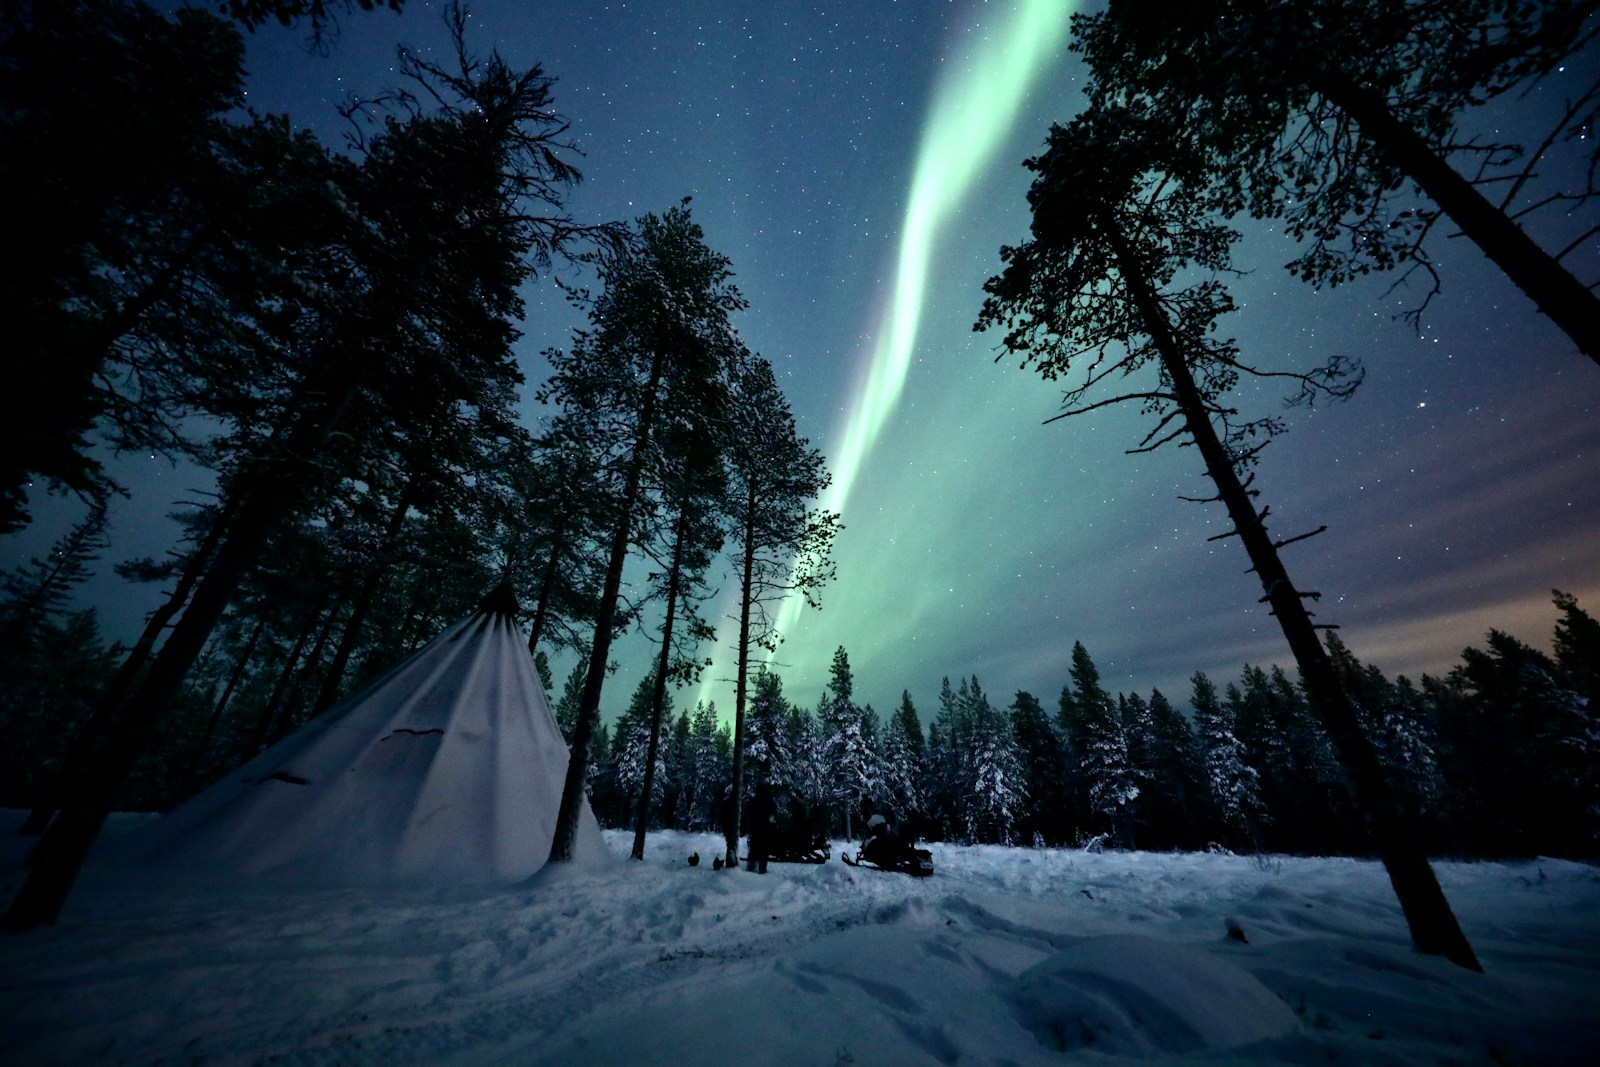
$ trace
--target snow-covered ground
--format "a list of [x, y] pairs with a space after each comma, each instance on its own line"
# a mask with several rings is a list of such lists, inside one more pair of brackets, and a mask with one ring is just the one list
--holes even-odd
[[[630, 835], [606, 833], [619, 859], [610, 869], [546, 871], [510, 890], [289, 889], [269, 882], [183, 881], [91, 863], [57, 927], [0, 936], [0, 1063], [548, 1064], [1013, 1065], [1131, 1060], [1222, 1063], [1600, 1063], [1600, 869], [1567, 862], [1437, 864], [1439, 875], [1487, 971], [1479, 975], [1413, 952], [1381, 867], [1362, 861], [932, 846], [937, 872], [925, 881], [841, 865], [773, 865], [768, 876], [712, 871], [716, 838], [671, 832], [651, 834], [644, 863], [625, 861]], [[0, 882], [5, 900], [20, 881], [17, 814], [0, 817]]]

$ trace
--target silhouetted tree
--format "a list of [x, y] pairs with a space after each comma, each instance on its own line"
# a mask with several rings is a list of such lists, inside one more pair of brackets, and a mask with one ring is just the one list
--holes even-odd
[[[726, 258], [708, 248], [686, 202], [662, 215], [640, 218], [635, 245], [607, 259], [600, 272], [605, 289], [587, 302], [590, 326], [576, 333], [572, 350], [547, 352], [554, 371], [540, 398], [561, 405], [563, 426], [615, 455], [619, 485], [604, 584], [597, 609], [587, 677], [551, 851], [552, 861], [569, 861], [584, 785], [588, 746], [595, 728], [628, 550], [634, 541], [636, 512], [641, 508], [646, 470], [658, 451], [658, 422], [695, 410], [722, 413], [725, 371], [737, 345], [729, 315], [745, 306]], [[668, 402], [680, 407], [663, 411]]]
[[821, 453], [798, 434], [793, 416], [767, 360], [746, 355], [733, 364], [728, 419], [728, 486], [725, 503], [733, 541], [731, 565], [739, 576], [739, 596], [732, 788], [742, 798], [746, 695], [751, 654], [757, 649], [774, 650], [781, 639], [770, 611], [794, 594], [817, 608], [819, 590], [834, 574], [830, 551], [839, 526], [837, 513], [824, 512], [810, 505], [830, 482]]
[[[469, 55], [464, 42], [465, 15], [457, 11], [453, 26], [458, 70], [449, 71], [402, 49], [399, 68], [433, 100], [436, 111], [391, 118], [326, 194], [338, 200], [347, 224], [340, 256], [348, 256], [347, 285], [339, 312], [313, 346], [309, 373], [278, 439], [240, 474], [238, 512], [170, 636], [155, 655], [75, 798], [66, 805], [36, 851], [32, 871], [3, 921], [13, 929], [53, 921], [112, 800], [267, 539], [282, 519], [299, 509], [322, 473], [317, 463], [347, 418], [360, 418], [362, 390], [409, 385], [430, 375], [439, 393], [469, 401], [483, 388], [504, 390], [518, 375], [510, 351], [518, 286], [576, 239], [596, 235], [558, 212], [562, 190], [577, 174], [560, 156], [564, 128], [549, 110], [551, 80], [537, 67], [519, 73], [495, 57], [483, 62]], [[404, 342], [430, 337], [431, 348]], [[556, 211], [529, 212], [534, 203]]]
[[[1593, 0], [1555, 0], [1539, 4], [1481, 0], [1444, 4], [1428, 0], [1311, 0], [1290, 4], [1267, 0], [1217, 0], [1160, 6], [1113, 0], [1103, 12], [1075, 17], [1076, 43], [1093, 73], [1088, 95], [1097, 105], [1135, 108], [1169, 136], [1181, 133], [1201, 147], [1194, 157], [1212, 185], [1207, 204], [1224, 212], [1282, 218], [1289, 235], [1312, 242], [1290, 269], [1318, 285], [1410, 262], [1432, 270], [1423, 243], [1443, 212], [1592, 359], [1600, 363], [1600, 299], [1560, 261], [1594, 241], [1596, 196], [1592, 127], [1600, 97]], [[1537, 147], [1488, 143], [1461, 127], [1471, 109], [1529, 87], [1566, 64], [1586, 82], [1567, 92], [1568, 106], [1556, 129]], [[1577, 188], [1546, 188], [1519, 201], [1542, 171], [1560, 171], [1544, 158], [1565, 139], [1591, 155]], [[1519, 225], [1516, 218], [1540, 207], [1559, 207], [1572, 221], [1564, 250], [1546, 253]], [[1481, 186], [1493, 180], [1507, 189], [1499, 205], [1487, 198]], [[1412, 185], [1437, 206], [1418, 205], [1407, 187]], [[1450, 164], [1460, 157], [1471, 178]]]
[[[1241, 363], [1235, 345], [1212, 336], [1217, 318], [1232, 305], [1216, 274], [1229, 269], [1228, 248], [1235, 235], [1206, 219], [1196, 190], [1184, 180], [1196, 165], [1134, 111], [1091, 109], [1066, 126], [1052, 128], [1047, 154], [1027, 162], [1039, 175], [1030, 191], [1034, 241], [1001, 251], [1007, 269], [991, 281], [978, 327], [1004, 326], [1003, 349], [1050, 378], [1077, 374], [1066, 394], [1067, 414], [1081, 414], [1114, 403], [1135, 402], [1158, 420], [1135, 451], [1147, 451], [1184, 436], [1196, 447], [1234, 527], [1218, 537], [1240, 537], [1311, 696], [1362, 796], [1368, 823], [1419, 950], [1446, 956], [1464, 967], [1481, 970], [1419, 845], [1393, 801], [1379, 762], [1329, 662], [1304, 601], [1314, 595], [1293, 585], [1278, 550], [1297, 538], [1276, 542], [1254, 502], [1248, 472], [1265, 441], [1281, 427], [1270, 419], [1239, 423], [1226, 398], [1241, 373], [1263, 373]], [[1349, 394], [1348, 368], [1336, 361], [1308, 374], [1286, 375], [1298, 385], [1298, 398]], [[1130, 390], [1091, 402], [1085, 397], [1109, 381]], [[1129, 377], [1149, 368], [1142, 385], [1124, 386]]]

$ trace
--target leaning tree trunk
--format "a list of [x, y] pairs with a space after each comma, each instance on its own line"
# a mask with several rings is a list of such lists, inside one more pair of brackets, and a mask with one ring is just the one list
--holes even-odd
[[589, 746], [599, 717], [599, 704], [608, 663], [616, 605], [620, 592], [622, 575], [631, 539], [631, 520], [640, 489], [656, 405], [656, 393], [665, 370], [665, 352], [658, 347], [653, 356], [618, 517], [611, 544], [608, 567], [600, 601], [596, 608], [595, 630], [586, 678], [570, 749], [569, 760], [549, 856], [553, 862], [571, 862], [579, 815], [585, 792]]
[[345, 672], [358, 641], [371, 607], [375, 600], [395, 542], [417, 493], [414, 488], [418, 479], [413, 475], [407, 482], [387, 523], [378, 552], [353, 605], [352, 610], [313, 707], [313, 717], [320, 714], [337, 701]]
[[280, 705], [279, 712], [266, 740], [266, 747], [270, 748], [285, 737], [296, 725], [295, 721], [296, 713], [302, 705], [302, 695], [313, 674], [321, 663], [325, 648], [341, 612], [343, 602], [336, 601], [328, 611], [314, 644], [303, 660], [285, 697]]
[[240, 655], [221, 694], [216, 701], [206, 726], [181, 777], [187, 791], [192, 791], [202, 760], [214, 736], [228, 704], [242, 679], [249, 661], [257, 644], [268, 625], [268, 616], [264, 611]]
[[242, 751], [241, 763], [247, 762], [270, 744], [270, 733], [286, 695], [305, 646], [318, 626], [321, 606], [319, 602], [286, 656], [271, 694], [259, 714], [254, 728]]
[[1375, 752], [1317, 634], [1301, 593], [1291, 582], [1272, 539], [1244, 484], [1240, 481], [1231, 455], [1217, 436], [1211, 418], [1155, 292], [1119, 230], [1112, 224], [1105, 228], [1121, 272], [1175, 390], [1189, 432], [1200, 451], [1212, 479], [1264, 588], [1263, 602], [1269, 602], [1300, 669], [1309, 696], [1335, 744], [1351, 780], [1417, 948], [1424, 953], [1443, 956], [1467, 969], [1482, 970], [1412, 829], [1408, 814], [1393, 795]]
[[1324, 70], [1309, 80], [1310, 87], [1346, 113], [1384, 152], [1391, 162], [1412, 178], [1485, 254], [1590, 358], [1600, 364], [1600, 298], [1537, 244], [1513, 220], [1487, 200], [1473, 184], [1455, 170], [1414, 131], [1394, 116], [1383, 100], [1337, 71]]
[[675, 612], [682, 566], [682, 557], [688, 507], [687, 500], [681, 505], [669, 574], [662, 642], [653, 694], [650, 736], [647, 747], [647, 755], [631, 853], [631, 859], [642, 861], [653, 788], [655, 767], [658, 756], [666, 686], [670, 663]]

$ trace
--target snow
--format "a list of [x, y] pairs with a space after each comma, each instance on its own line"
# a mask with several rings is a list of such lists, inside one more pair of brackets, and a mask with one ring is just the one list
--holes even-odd
[[[1476, 975], [1412, 950], [1384, 873], [1374, 862], [931, 845], [937, 870], [928, 880], [843, 866], [773, 864], [767, 876], [711, 869], [721, 841], [713, 835], [652, 832], [642, 864], [625, 860], [632, 834], [606, 831], [612, 864], [550, 865], [516, 886], [288, 886], [280, 879], [115, 865], [109, 849], [92, 858], [57, 927], [0, 935], [0, 1062], [35, 1065], [103, 1063], [488, 1064], [1054, 1064], [1070, 1062], [1325, 1063], [1592, 1063], [1600, 1060], [1600, 870], [1573, 862], [1438, 863], [1438, 873], [1487, 971]], [[26, 843], [12, 834], [23, 813], [0, 815], [0, 887], [16, 888]], [[120, 816], [110, 830], [128, 830], [140, 817]]]

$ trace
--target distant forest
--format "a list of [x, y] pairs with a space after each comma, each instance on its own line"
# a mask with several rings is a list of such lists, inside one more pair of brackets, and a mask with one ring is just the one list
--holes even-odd
[[[776, 674], [758, 673], [746, 727], [746, 766], [780, 798], [780, 819], [810, 819], [814, 829], [844, 835], [849, 812], [859, 835], [862, 800], [914, 827], [924, 838], [969, 843], [1364, 855], [1371, 851], [1349, 782], [1298, 681], [1277, 667], [1250, 666], [1222, 687], [1198, 672], [1187, 695], [1111, 693], [1103, 686], [1090, 654], [1080, 642], [1072, 648], [1066, 683], [1049, 705], [1028, 691], [993, 699], [973, 677], [943, 682], [938, 707], [926, 716], [903, 694], [900, 706], [886, 713], [854, 703], [847, 652], [836, 652], [829, 688], [815, 710], [788, 701]], [[1593, 858], [1600, 837], [1600, 734], [1589, 711], [1600, 692], [1600, 625], [1569, 596], [1557, 592], [1553, 658], [1497, 630], [1444, 678], [1391, 679], [1358, 661], [1334, 635], [1326, 638], [1341, 675], [1359, 700], [1367, 733], [1433, 854], [1465, 857], [1548, 855]], [[651, 805], [656, 826], [715, 828], [728, 773], [732, 737], [710, 706], [680, 713], [661, 755]], [[630, 827], [643, 773], [648, 704], [642, 688], [601, 747], [592, 773], [594, 806], [603, 823]], [[570, 723], [576, 708], [573, 679], [557, 703], [558, 721]]]

